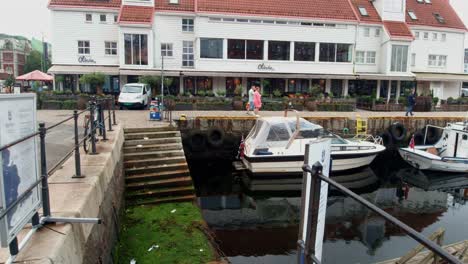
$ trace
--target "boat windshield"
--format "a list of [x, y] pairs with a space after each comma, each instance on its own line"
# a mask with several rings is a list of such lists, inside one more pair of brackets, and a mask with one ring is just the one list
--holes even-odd
[[[297, 136], [296, 135], [296, 139], [315, 138], [331, 138], [332, 140], [332, 144], [347, 144], [346, 140], [345, 140], [338, 136], [332, 133], [318, 125], [305, 121], [301, 120], [300, 123], [300, 130]], [[296, 130], [297, 122], [293, 121], [289, 121], [288, 124], [293, 134]]]

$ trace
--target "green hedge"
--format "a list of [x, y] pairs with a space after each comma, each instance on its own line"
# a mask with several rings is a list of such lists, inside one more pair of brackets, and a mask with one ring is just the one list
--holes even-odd
[[56, 100], [44, 100], [41, 105], [41, 109], [60, 110], [60, 109], [65, 110], [73, 110], [77, 108], [77, 101], [73, 100], [66, 100], [62, 101]]

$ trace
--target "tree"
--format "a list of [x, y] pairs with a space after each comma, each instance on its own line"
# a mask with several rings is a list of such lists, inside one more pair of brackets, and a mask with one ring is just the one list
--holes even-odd
[[27, 73], [31, 72], [35, 70], [42, 70], [41, 66], [42, 66], [41, 62], [42, 60], [42, 56], [40, 52], [36, 51], [31, 51], [31, 53], [27, 56], [26, 61], [24, 67], [24, 71]]
[[79, 80], [81, 84], [88, 84], [96, 94], [102, 94], [102, 85], [104, 85], [105, 81], [105, 75], [101, 73], [97, 72], [94, 73], [86, 74], [81, 77], [80, 78]]
[[13, 75], [9, 75], [5, 81], [4, 83], [6, 87], [12, 87], [15, 83], [15, 77], [14, 79]]
[[[145, 76], [140, 76], [139, 78], [139, 82], [142, 83], [149, 85], [152, 89], [152, 91], [156, 91], [156, 94], [160, 94], [160, 90], [161, 82], [160, 83], [161, 77], [159, 76], [151, 75], [147, 75]], [[173, 78], [169, 77], [164, 77], [164, 88], [167, 92], [168, 91], [168, 87], [172, 85], [173, 81]]]

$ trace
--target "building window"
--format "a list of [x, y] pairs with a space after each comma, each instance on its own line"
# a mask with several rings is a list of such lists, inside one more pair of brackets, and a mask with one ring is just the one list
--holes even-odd
[[380, 37], [380, 28], [376, 28], [375, 31], [375, 37]]
[[194, 95], [196, 95], [199, 91], [203, 91], [212, 90], [213, 88], [213, 79], [210, 77], [184, 77], [184, 93], [190, 93]]
[[211, 38], [201, 38], [200, 41], [200, 58], [207, 58], [222, 59], [223, 57], [223, 39]]
[[262, 40], [247, 40], [247, 59], [254, 60], [263, 60], [264, 46], [264, 41]]
[[125, 60], [125, 64], [130, 65], [148, 65], [148, 39], [147, 35], [141, 34], [124, 34], [124, 42]]
[[305, 93], [309, 92], [309, 80], [307, 79], [289, 79], [288, 82], [288, 92], [291, 93]]
[[434, 16], [436, 19], [440, 24], [444, 24], [445, 22], [445, 18], [441, 15], [438, 13], [434, 13]]
[[173, 55], [173, 44], [171, 43], [161, 43], [161, 56], [168, 57], [172, 57]]
[[411, 66], [413, 66], [414, 67], [416, 63], [416, 53], [412, 53], [411, 56]]
[[420, 33], [421, 32], [417, 31], [415, 33], [415, 39], [419, 39], [420, 35]]
[[441, 35], [441, 41], [445, 42], [446, 40], [446, 35], [447, 34], [443, 33]]
[[438, 34], [437, 33], [433, 33], [433, 36], [432, 40], [435, 41], [438, 39]]
[[245, 40], [233, 39], [229, 39], [228, 42], [228, 59], [245, 59], [246, 54], [245, 53]]
[[86, 19], [85, 17], [86, 21], [87, 22], [92, 22], [92, 14], [87, 14], [85, 15]]
[[105, 14], [101, 14], [100, 17], [100, 22], [105, 23], [107, 19], [107, 16]]
[[78, 54], [90, 54], [90, 41], [78, 41]]
[[429, 36], [429, 33], [428, 32], [424, 32], [424, 40], [428, 40]]
[[295, 42], [294, 51], [294, 60], [297, 61], [314, 61], [315, 59], [315, 43], [311, 42]]
[[282, 41], [269, 41], [268, 46], [269, 46], [268, 55], [268, 59], [271, 60], [289, 60], [290, 58], [290, 42]]
[[367, 51], [366, 63], [369, 64], [375, 64], [376, 62], [376, 52], [374, 51]]
[[185, 67], [194, 67], [194, 48], [193, 41], [183, 41], [183, 45], [182, 62], [182, 66]]
[[114, 15], [114, 23], [117, 23], [118, 21], [118, 15]]
[[365, 7], [361, 6], [358, 7], [358, 8], [361, 15], [364, 16], [368, 16], [368, 13]]
[[428, 66], [435, 67], [445, 67], [446, 65], [447, 60], [447, 56], [445, 55], [429, 55], [428, 58]]
[[370, 28], [366, 27], [365, 29], [364, 27], [364, 37], [369, 37], [370, 35]]
[[182, 31], [185, 32], [194, 32], [194, 19], [189, 19], [185, 18], [183, 19], [182, 20]]
[[228, 59], [242, 59], [259, 60], [263, 60], [263, 50], [264, 40], [248, 40], [232, 39], [228, 39]]
[[365, 61], [365, 52], [363, 51], [356, 51], [356, 63], [363, 64]]
[[283, 94], [285, 91], [286, 85], [286, 81], [285, 79], [281, 79], [271, 78], [272, 79], [266, 78], [268, 79], [264, 79], [263, 84], [263, 93], [271, 95], [276, 90], [277, 90]]
[[418, 19], [415, 13], [413, 12], [415, 11], [410, 10], [409, 9], [408, 14], [412, 20], [417, 20]]
[[108, 55], [117, 55], [117, 42], [107, 42], [106, 40], [105, 45], [105, 54]]
[[322, 62], [351, 62], [352, 58], [352, 45], [348, 44], [325, 43], [320, 43], [320, 49], [319, 60]]
[[407, 70], [408, 47], [409, 46], [402, 45], [392, 45], [391, 70], [393, 72], [406, 72]]

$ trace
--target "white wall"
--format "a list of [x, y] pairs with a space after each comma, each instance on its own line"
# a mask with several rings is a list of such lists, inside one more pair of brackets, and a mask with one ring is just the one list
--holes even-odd
[[395, 21], [399, 21], [404, 22], [405, 20], [406, 0], [375, 0], [374, 2], [374, 6], [379, 14], [383, 20]]
[[[356, 51], [376, 51], [376, 64], [356, 64], [355, 68], [356, 72], [365, 73], [378, 73], [381, 71], [381, 67], [382, 59], [380, 55], [381, 53], [381, 45], [384, 33], [382, 27], [378, 26], [358, 26], [358, 32], [356, 40]], [[364, 34], [365, 28], [369, 28], [370, 33], [368, 38]], [[376, 35], [376, 29], [380, 32], [378, 38]]]
[[[415, 39], [412, 43], [411, 48], [411, 53], [416, 53], [416, 62], [415, 66], [411, 67], [411, 70], [415, 72], [427, 72], [450, 73], [463, 73], [464, 43], [464, 34], [455, 32], [445, 31], [412, 26], [411, 29], [414, 32], [419, 32], [419, 39]], [[446, 67], [433, 67], [428, 66], [428, 59], [429, 55], [447, 55], [447, 63]], [[424, 32], [429, 32], [429, 37], [428, 41], [423, 39]], [[441, 41], [441, 35], [442, 33], [446, 34], [446, 41]], [[433, 36], [434, 32], [438, 35], [437, 40], [433, 40]]]
[[[95, 12], [61, 11], [51, 10], [52, 28], [52, 64], [92, 65], [119, 65], [119, 55], [105, 55], [105, 41], [118, 41], [118, 25], [114, 23], [114, 15], [118, 15], [117, 11]], [[78, 40], [89, 40], [91, 49], [88, 57], [96, 61], [96, 63], [78, 63], [78, 59], [81, 55], [78, 54]], [[85, 14], [90, 12], [93, 16], [92, 24], [85, 21]], [[101, 23], [100, 21], [100, 14], [107, 14], [107, 23]], [[121, 50], [118, 46], [118, 52]]]

